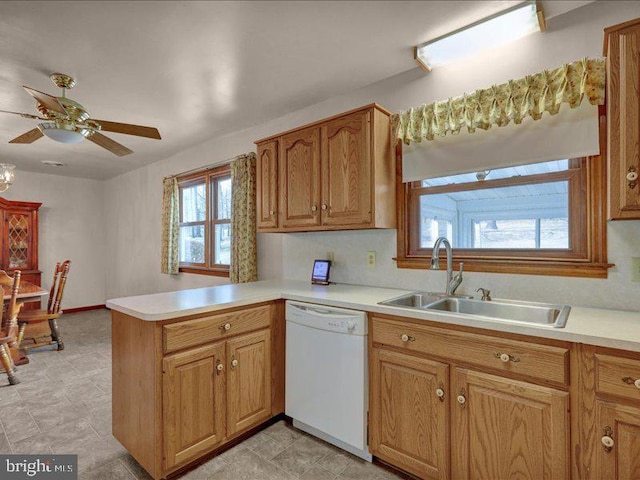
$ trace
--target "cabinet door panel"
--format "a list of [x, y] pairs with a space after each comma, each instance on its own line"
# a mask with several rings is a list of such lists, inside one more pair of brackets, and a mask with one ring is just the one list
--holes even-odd
[[459, 369], [454, 370], [454, 394], [459, 396], [452, 408], [453, 412], [452, 468], [453, 478], [461, 480], [473, 479], [482, 480], [563, 480], [569, 477], [569, 440], [568, 393], [557, 390], [480, 373]]
[[227, 435], [231, 436], [256, 424], [271, 416], [271, 343], [269, 330], [264, 330], [256, 333], [240, 336], [227, 342], [227, 362], [228, 366], [227, 397]]
[[322, 224], [329, 225], [368, 224], [372, 222], [372, 202], [371, 191], [372, 185], [370, 143], [370, 112], [361, 112], [328, 122], [321, 128], [322, 182]]
[[[606, 403], [598, 399], [597, 406], [596, 434], [594, 440], [597, 444], [596, 451], [596, 474], [594, 478], [605, 480], [636, 480], [640, 478], [640, 408], [636, 408]], [[601, 442], [602, 437], [606, 435], [610, 436], [614, 442], [611, 449], [607, 450]]]
[[217, 370], [217, 365], [225, 363], [224, 343], [219, 343], [212, 346], [203, 347], [165, 358], [163, 362], [163, 385], [165, 464], [167, 469], [197, 457], [221, 443], [224, 437], [224, 388], [224, 371]]
[[[449, 415], [447, 395], [448, 366], [441, 363], [413, 357], [399, 353], [375, 348], [372, 354], [371, 371], [370, 426], [370, 448], [372, 453], [389, 462], [423, 478], [448, 479], [449, 457]], [[438, 388], [442, 389], [445, 395], [442, 399], [437, 395]]]
[[278, 140], [274, 140], [257, 146], [257, 164], [256, 169], [257, 183], [256, 187], [257, 211], [257, 228], [276, 228], [278, 224], [277, 185], [278, 177]]
[[315, 226], [320, 224], [320, 161], [319, 128], [310, 128], [282, 136], [279, 175], [280, 196], [279, 201], [281, 214], [280, 218], [282, 227], [294, 227]]
[[629, 181], [626, 176], [630, 173], [640, 174], [640, 24], [612, 32], [608, 37], [608, 53], [607, 104], [609, 173], [610, 191], [610, 218], [640, 218], [640, 180]]

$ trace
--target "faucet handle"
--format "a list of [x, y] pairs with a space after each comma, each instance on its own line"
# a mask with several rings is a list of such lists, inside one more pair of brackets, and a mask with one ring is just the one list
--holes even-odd
[[491, 301], [491, 291], [487, 289], [481, 288], [479, 288], [475, 291], [477, 292], [481, 292], [482, 294], [482, 300], [485, 301]]

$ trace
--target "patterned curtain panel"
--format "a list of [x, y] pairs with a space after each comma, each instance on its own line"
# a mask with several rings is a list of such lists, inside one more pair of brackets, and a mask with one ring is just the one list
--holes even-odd
[[231, 283], [245, 283], [257, 280], [256, 216], [256, 157], [255, 152], [238, 157], [231, 165], [232, 189], [231, 240], [231, 259], [229, 277]]
[[179, 230], [179, 195], [177, 177], [164, 178], [163, 187], [162, 220], [161, 265], [161, 272], [167, 274], [179, 274], [179, 268], [178, 236]]
[[535, 120], [539, 120], [544, 112], [554, 115], [559, 112], [561, 104], [566, 103], [572, 108], [579, 106], [585, 95], [592, 105], [604, 105], [605, 87], [605, 59], [585, 59], [560, 66], [552, 70], [548, 70], [486, 89], [482, 89], [459, 97], [424, 105], [393, 115], [391, 119], [396, 138], [408, 145], [413, 142], [421, 142], [423, 138], [429, 140], [449, 134], [457, 134], [464, 126], [471, 133], [478, 129], [486, 130], [494, 126], [505, 126], [512, 121], [519, 125], [525, 117], [531, 117]]

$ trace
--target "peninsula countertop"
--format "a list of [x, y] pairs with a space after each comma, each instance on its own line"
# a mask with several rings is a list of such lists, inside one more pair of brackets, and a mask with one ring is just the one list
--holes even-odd
[[528, 335], [640, 352], [640, 312], [634, 312], [576, 307], [572, 306], [567, 325], [563, 328], [553, 328], [447, 312], [427, 311], [379, 305], [378, 302], [410, 293], [410, 290], [342, 284], [332, 284], [327, 286], [313, 285], [306, 281], [283, 280], [268, 280], [244, 284], [226, 285], [112, 299], [105, 304], [109, 308], [145, 321], [161, 321], [281, 299], [302, 301], [329, 306], [347, 308], [420, 320], [428, 320], [445, 324], [459, 325], [517, 334]]

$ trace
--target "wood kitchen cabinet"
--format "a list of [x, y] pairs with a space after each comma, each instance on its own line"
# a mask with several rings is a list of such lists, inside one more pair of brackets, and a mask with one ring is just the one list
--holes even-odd
[[607, 117], [609, 201], [609, 219], [640, 219], [640, 74], [640, 18], [631, 21], [605, 29], [604, 54], [607, 58]]
[[569, 344], [557, 342], [547, 344], [525, 337], [505, 338], [469, 331], [438, 327], [428, 322], [412, 323], [404, 319], [376, 314], [370, 321], [371, 360], [370, 407], [370, 449], [372, 454], [420, 478], [465, 480], [469, 479], [506, 480], [515, 478], [537, 480], [570, 478], [569, 394], [568, 389]]
[[278, 301], [166, 321], [145, 321], [116, 311], [112, 311], [113, 353], [113, 434], [154, 479], [164, 478], [219, 448], [235, 438], [284, 411], [284, 306]]
[[278, 140], [273, 140], [258, 145], [256, 175], [258, 180], [256, 186], [257, 216], [257, 225], [258, 229], [269, 229], [278, 227], [278, 187], [277, 183], [278, 177]]
[[561, 480], [569, 478], [569, 394], [564, 391], [469, 370], [454, 368], [452, 412], [453, 421], [452, 476], [455, 480], [488, 479], [527, 479], [531, 480], [546, 479]]
[[[391, 152], [390, 113], [375, 103], [340, 115], [257, 141], [258, 155], [257, 185], [258, 231], [272, 231], [283, 232], [374, 228], [394, 228], [396, 224], [395, 215], [395, 170]], [[278, 194], [274, 196], [274, 185]]]
[[426, 478], [444, 479], [449, 478], [449, 410], [444, 391], [448, 391], [448, 365], [388, 350], [374, 348], [372, 352], [370, 378], [372, 394], [370, 400], [370, 450], [385, 460], [405, 470]]
[[589, 480], [630, 480], [640, 478], [640, 353], [635, 353], [581, 345], [580, 352], [580, 417], [583, 421], [578, 426], [576, 434], [581, 444], [581, 455], [577, 458], [578, 478]]

